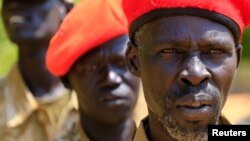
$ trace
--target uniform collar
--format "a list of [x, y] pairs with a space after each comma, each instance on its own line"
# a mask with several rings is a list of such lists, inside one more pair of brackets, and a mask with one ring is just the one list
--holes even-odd
[[[8, 113], [9, 109], [13, 110], [14, 116], [10, 116], [8, 119], [7, 124], [7, 128], [13, 128], [19, 126], [23, 123], [36, 111], [43, 110], [46, 114], [46, 104], [49, 104], [45, 102], [44, 103], [40, 101], [39, 103], [37, 99], [36, 99], [28, 89], [25, 84], [22, 78], [19, 70], [17, 65], [15, 65], [11, 71], [7, 78], [7, 88], [8, 90], [8, 86], [11, 91], [8, 93], [10, 94], [9, 99], [11, 102], [7, 105], [9, 105], [6, 109]], [[69, 102], [66, 107], [69, 107], [77, 109], [76, 99], [74, 95], [72, 95]], [[63, 99], [67, 98], [70, 93], [70, 91], [66, 89], [63, 93], [64, 93], [58, 100], [54, 101], [55, 105], [57, 103], [62, 103]], [[11, 106], [14, 105], [16, 106]]]
[[6, 86], [5, 85], [6, 100], [8, 101], [6, 105], [7, 117], [7, 126], [8, 128], [12, 128], [17, 126], [24, 122], [37, 108], [38, 110], [39, 105], [31, 93], [26, 87], [24, 82], [22, 78], [19, 70], [17, 65], [15, 65], [12, 69], [7, 77]]

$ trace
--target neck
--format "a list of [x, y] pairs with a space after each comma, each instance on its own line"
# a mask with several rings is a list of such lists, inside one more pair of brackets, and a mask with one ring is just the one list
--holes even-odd
[[154, 114], [153, 116], [153, 113], [149, 111], [149, 121], [150, 135], [152, 140], [155, 141], [177, 141], [171, 137], [167, 131], [168, 130], [165, 130], [163, 126], [157, 118], [157, 116], [156, 118]]
[[124, 120], [119, 123], [116, 124], [112, 123], [113, 124], [106, 123], [102, 123], [97, 121], [90, 117], [86, 115], [81, 115], [81, 126], [86, 134], [90, 139], [90, 140], [97, 141], [101, 141], [105, 140], [112, 141], [132, 141], [134, 136], [135, 131], [136, 129], [134, 121], [130, 118]]
[[59, 87], [62, 87], [62, 83], [61, 83], [59, 78], [55, 77], [51, 74], [49, 72], [46, 67], [45, 62], [45, 58], [48, 45], [49, 41], [45, 42], [36, 42], [30, 43], [32, 42], [26, 43], [22, 43], [18, 44], [19, 48], [19, 53], [18, 66], [20, 70], [22, 77], [24, 80], [26, 85], [34, 96], [37, 97], [43, 97], [44, 95], [48, 96], [49, 95], [53, 95], [53, 91]]

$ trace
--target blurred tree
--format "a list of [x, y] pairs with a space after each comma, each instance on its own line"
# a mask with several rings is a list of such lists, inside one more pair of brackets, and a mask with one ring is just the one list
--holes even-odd
[[246, 30], [245, 31], [243, 37], [243, 44], [244, 48], [243, 51], [244, 49], [243, 53], [243, 57], [246, 62], [247, 59], [249, 64], [250, 52], [250, 27]]
[[74, 2], [75, 4], [79, 2], [81, 0], [74, 0]]
[[[5, 32], [2, 22], [2, 18], [0, 18], [0, 78], [2, 77], [8, 72], [12, 65], [15, 61], [17, 57], [17, 49], [14, 44], [11, 43], [8, 39]], [[0, 0], [0, 7], [2, 7], [2, 0]]]

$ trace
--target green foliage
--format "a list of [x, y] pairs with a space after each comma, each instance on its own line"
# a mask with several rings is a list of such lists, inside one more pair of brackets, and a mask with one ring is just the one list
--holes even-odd
[[[2, 19], [0, 16], [0, 78], [6, 74], [8, 72], [12, 65], [15, 61], [17, 57], [17, 49], [8, 39], [2, 23]], [[2, 0], [0, 0], [0, 7], [2, 7]]]
[[245, 61], [247, 58], [249, 63], [250, 55], [250, 27], [246, 30], [245, 31], [243, 37], [243, 58]]
[[81, 0], [74, 0], [74, 3], [76, 4]]

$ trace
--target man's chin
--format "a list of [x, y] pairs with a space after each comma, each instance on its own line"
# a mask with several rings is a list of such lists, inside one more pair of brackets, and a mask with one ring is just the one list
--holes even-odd
[[207, 139], [207, 128], [203, 126], [193, 126], [181, 127], [177, 125], [175, 126], [166, 126], [165, 128], [170, 135], [174, 138], [179, 141], [202, 141]]
[[37, 39], [33, 37], [32, 38], [24, 37], [13, 37], [11, 38], [10, 38], [12, 42], [17, 43], [15, 44], [29, 43], [36, 41]]
[[208, 137], [207, 136], [207, 131], [197, 130], [190, 130], [184, 131], [172, 129], [167, 129], [169, 133], [170, 133], [173, 138], [179, 141], [206, 141]]
[[[165, 117], [162, 121], [161, 119], [160, 121], [164, 128], [168, 133], [171, 136], [175, 139], [179, 141], [203, 141], [207, 140], [207, 125], [210, 124], [217, 124], [217, 120], [215, 120], [214, 116], [208, 123], [198, 122], [188, 122], [190, 121], [182, 122], [184, 121], [180, 122], [176, 121], [174, 117], [172, 116], [167, 116], [169, 117]], [[219, 121], [219, 117], [215, 119], [218, 119]]]
[[9, 36], [11, 41], [18, 44], [19, 43], [29, 43], [43, 41], [48, 38], [50, 37], [48, 36], [39, 36], [31, 35], [33, 36], [29, 35], [31, 36], [25, 35], [27, 36], [23, 36], [16, 34], [18, 35], [15, 35]]
[[116, 125], [120, 124], [120, 123], [125, 121], [130, 118], [129, 117], [129, 116], [125, 114], [124, 115], [120, 115], [114, 116], [116, 115], [110, 115], [100, 119], [99, 118], [100, 122], [106, 123], [104, 124]]

